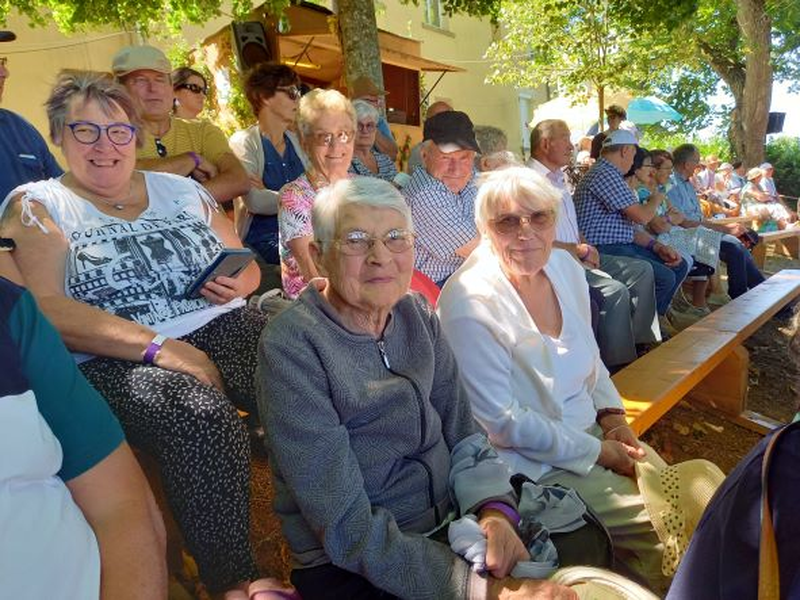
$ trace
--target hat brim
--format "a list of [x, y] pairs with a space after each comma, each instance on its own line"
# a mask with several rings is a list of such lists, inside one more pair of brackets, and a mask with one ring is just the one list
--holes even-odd
[[465, 150], [471, 150], [480, 153], [480, 150], [476, 142], [473, 142], [461, 140], [444, 142], [437, 142], [433, 140], [440, 152], [447, 154], [454, 152]]

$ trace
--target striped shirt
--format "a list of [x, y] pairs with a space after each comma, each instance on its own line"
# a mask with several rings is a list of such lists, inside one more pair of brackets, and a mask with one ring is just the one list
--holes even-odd
[[354, 156], [348, 172], [361, 176], [376, 177], [391, 182], [398, 173], [396, 166], [389, 156], [379, 152], [373, 148], [371, 152], [377, 163], [377, 173], [372, 172], [358, 157]]

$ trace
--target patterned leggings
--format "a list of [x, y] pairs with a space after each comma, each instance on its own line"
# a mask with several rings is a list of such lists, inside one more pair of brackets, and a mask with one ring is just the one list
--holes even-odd
[[254, 388], [258, 338], [268, 319], [265, 313], [242, 307], [223, 315], [181, 339], [204, 351], [219, 369], [227, 389], [226, 395], [188, 375], [142, 364], [107, 358], [96, 358], [79, 365], [85, 376], [106, 399], [122, 425], [129, 442], [155, 457], [159, 464], [166, 495], [189, 550], [196, 559], [201, 578], [211, 592], [223, 591], [239, 581], [257, 578], [257, 571], [249, 539], [249, 507], [250, 453], [248, 435], [234, 405], [250, 412], [256, 412]]

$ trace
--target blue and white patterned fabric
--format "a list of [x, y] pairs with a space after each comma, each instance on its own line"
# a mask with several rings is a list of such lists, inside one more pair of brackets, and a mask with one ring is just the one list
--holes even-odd
[[416, 234], [415, 251], [415, 268], [437, 283], [444, 281], [461, 266], [464, 260], [454, 252], [477, 236], [475, 221], [475, 200], [477, 193], [474, 175], [463, 189], [457, 195], [449, 190], [444, 183], [433, 177], [422, 167], [418, 167], [414, 172], [409, 183], [402, 191], [411, 209]]
[[373, 148], [371, 151], [377, 163], [378, 173], [373, 173], [358, 157], [354, 156], [348, 172], [361, 176], [376, 177], [387, 181], [391, 183], [394, 179], [398, 172], [394, 163], [390, 157], [378, 151]]
[[679, 210], [691, 221], [703, 221], [702, 210], [698, 201], [696, 192], [690, 181], [674, 172], [670, 178], [671, 186], [667, 192], [667, 196], [672, 205]]
[[587, 242], [593, 245], [610, 244], [624, 244], [633, 242], [635, 226], [623, 213], [624, 209], [638, 203], [638, 199], [624, 181], [622, 173], [611, 163], [601, 157], [587, 173], [576, 188], [574, 197], [579, 227]]

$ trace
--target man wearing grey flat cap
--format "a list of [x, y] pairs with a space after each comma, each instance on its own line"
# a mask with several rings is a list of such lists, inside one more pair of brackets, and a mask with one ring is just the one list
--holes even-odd
[[426, 120], [423, 132], [423, 145], [421, 151], [422, 167], [415, 170], [408, 185], [402, 191], [410, 207], [416, 231], [415, 252], [415, 269], [423, 273], [441, 287], [478, 244], [478, 235], [474, 218], [474, 204], [478, 189], [475, 183], [474, 162], [476, 154], [480, 152], [475, 136], [473, 123], [465, 112], [448, 110]]
[[[26, 120], [12, 111], [0, 109], [0, 171], [0, 202], [14, 188], [24, 183], [60, 176], [63, 172], [40, 133]], [[1, 103], [6, 80], [9, 76], [8, 59], [4, 56], [0, 56], [0, 101]], [[13, 42], [17, 36], [11, 31], [0, 30], [0, 42]]]

